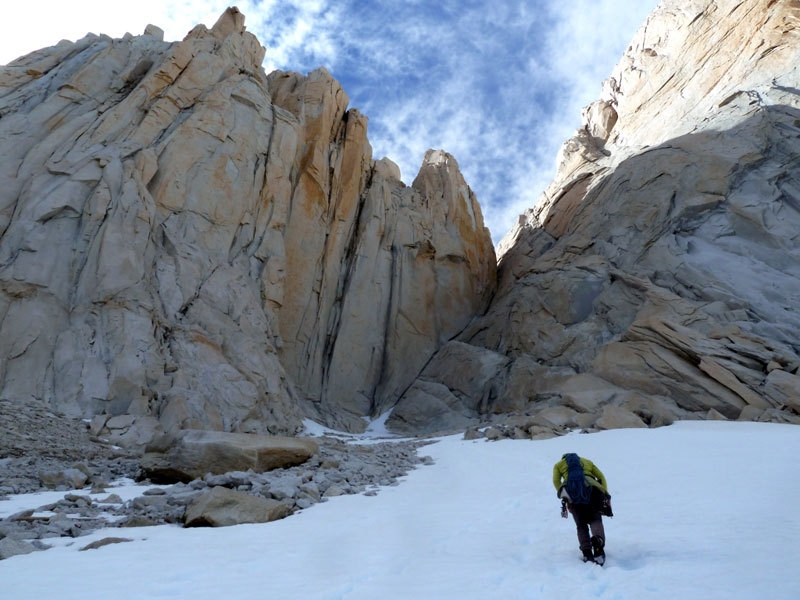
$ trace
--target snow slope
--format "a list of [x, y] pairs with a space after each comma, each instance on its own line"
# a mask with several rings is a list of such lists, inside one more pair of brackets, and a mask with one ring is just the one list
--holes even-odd
[[[107, 530], [74, 540], [63, 540], [53, 549], [0, 561], [0, 597], [4, 600], [60, 600], [182, 598], [201, 599], [490, 599], [566, 598], [799, 599], [800, 483], [800, 426], [753, 423], [686, 422], [655, 430], [618, 430], [586, 435], [576, 433], [546, 441], [464, 441], [452, 436], [420, 450], [434, 458], [436, 464], [415, 469], [399, 486], [382, 489], [377, 497], [342, 496], [275, 523], [215, 529], [182, 529], [176, 526]], [[616, 516], [606, 521], [608, 563], [604, 567], [580, 562], [573, 521], [559, 518], [559, 503], [551, 483], [552, 464], [569, 450], [593, 459], [607, 476]], [[110, 536], [132, 537], [135, 541], [79, 552], [88, 542]]]

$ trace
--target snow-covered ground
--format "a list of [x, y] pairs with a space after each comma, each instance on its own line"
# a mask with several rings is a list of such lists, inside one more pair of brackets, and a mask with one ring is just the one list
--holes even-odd
[[[586, 435], [576, 433], [545, 441], [466, 441], [452, 436], [420, 450], [436, 459], [434, 465], [417, 468], [397, 486], [382, 489], [377, 497], [341, 496], [275, 523], [215, 529], [185, 529], [175, 526], [105, 530], [74, 540], [60, 540], [55, 548], [0, 561], [0, 597], [4, 600], [58, 600], [187, 598], [192, 599], [472, 599], [585, 598], [780, 599], [800, 599], [800, 427], [776, 424], [688, 422], [653, 430], [618, 430]], [[604, 567], [580, 562], [573, 521], [559, 518], [559, 503], [551, 483], [552, 465], [568, 450], [590, 457], [607, 474], [616, 517], [606, 520], [607, 562]], [[81, 552], [77, 549], [105, 536], [131, 537], [134, 541]], [[42, 504], [30, 497], [30, 508]]]

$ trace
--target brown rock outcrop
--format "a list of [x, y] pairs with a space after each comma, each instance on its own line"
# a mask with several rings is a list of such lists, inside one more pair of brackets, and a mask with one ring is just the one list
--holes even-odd
[[157, 483], [187, 482], [208, 474], [221, 474], [233, 471], [251, 471], [259, 473], [278, 468], [287, 468], [301, 464], [313, 456], [318, 448], [315, 442], [309, 439], [214, 431], [192, 430], [181, 430], [155, 439], [145, 450], [141, 463], [143, 476]]
[[262, 72], [264, 49], [246, 29], [242, 13], [230, 8], [210, 30], [199, 24], [179, 43], [164, 42], [158, 28], [118, 40], [93, 35], [27, 55], [0, 70], [0, 399], [42, 403], [75, 418], [102, 414], [157, 418], [166, 431], [187, 428], [250, 432], [295, 433], [307, 415], [344, 429], [364, 428], [363, 418], [390, 408], [437, 348], [483, 310], [495, 286], [496, 258], [476, 200], [449, 154], [430, 152], [413, 187], [404, 186], [392, 162], [372, 159], [365, 117], [349, 107], [347, 95], [323, 68], [307, 75]]

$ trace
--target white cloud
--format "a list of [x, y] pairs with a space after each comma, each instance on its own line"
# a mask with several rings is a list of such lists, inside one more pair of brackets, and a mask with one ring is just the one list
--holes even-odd
[[397, 3], [377, 2], [371, 11], [324, 35], [339, 46], [339, 56], [330, 63], [354, 103], [370, 117], [370, 138], [377, 156], [387, 155], [399, 164], [406, 182], [414, 178], [425, 150], [430, 147], [443, 148], [455, 155], [466, 177], [481, 202], [486, 221], [496, 241], [509, 229], [519, 214], [534, 203], [553, 175], [557, 150], [580, 123], [580, 109], [599, 95], [601, 81], [608, 76], [633, 34], [657, 1], [581, 0], [571, 3], [548, 3], [533, 11], [528, 2], [505, 0], [489, 4], [474, 2], [444, 2], [413, 16], [396, 9]]
[[[641, 22], [656, 4], [656, 0], [549, 0], [533, 4], [526, 0], [441, 0], [437, 3], [377, 0], [367, 3], [351, 0], [242, 0], [235, 3], [245, 15], [247, 27], [267, 49], [265, 69], [281, 68], [306, 72], [324, 65], [340, 80], [353, 105], [370, 117], [370, 138], [377, 157], [385, 155], [399, 164], [406, 182], [413, 180], [426, 148], [443, 148], [454, 155], [482, 205], [485, 219], [496, 241], [510, 228], [518, 215], [533, 204], [553, 176], [557, 149], [580, 123], [580, 109], [599, 95], [601, 81], [608, 76]], [[63, 39], [77, 40], [90, 31], [120, 37], [126, 32], [139, 34], [149, 22], [164, 29], [166, 40], [180, 40], [197, 22], [211, 26], [229, 4], [229, 0], [142, 0], [111, 5], [102, 0], [79, 0], [68, 3], [49, 2], [44, 15], [32, 22], [28, 4], [16, 2], [5, 7], [0, 35], [0, 64]]]
[[224, 2], [203, 1], [163, 2], [156, 0], [140, 0], [128, 3], [110, 3], [105, 0], [75, 0], [71, 2], [8, 2], [4, 4], [2, 24], [0, 28], [0, 64], [5, 64], [20, 56], [43, 47], [54, 45], [63, 39], [74, 41], [83, 37], [88, 33], [105, 34], [118, 38], [127, 33], [140, 34], [148, 24], [154, 24], [165, 30], [165, 39], [181, 39], [197, 22], [212, 25], [228, 5]]

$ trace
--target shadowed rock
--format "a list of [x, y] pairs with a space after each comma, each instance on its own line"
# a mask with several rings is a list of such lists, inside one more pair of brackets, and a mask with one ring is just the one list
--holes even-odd
[[190, 504], [187, 508], [185, 518], [185, 527], [192, 527], [204, 526], [219, 527], [229, 526], [246, 523], [262, 523], [269, 522], [283, 518], [290, 514], [290, 508], [279, 501], [257, 497], [223, 487], [218, 486], [203, 494]]

